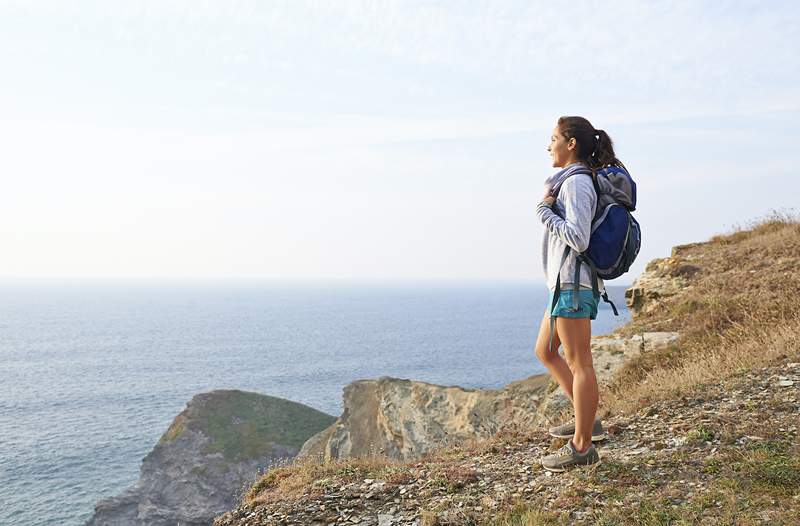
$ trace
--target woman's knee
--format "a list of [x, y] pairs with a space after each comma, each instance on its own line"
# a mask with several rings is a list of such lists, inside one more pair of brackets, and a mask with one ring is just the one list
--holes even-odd
[[550, 330], [550, 320], [549, 316], [546, 312], [540, 324], [540, 330], [536, 341], [535, 352], [537, 358], [543, 363], [550, 363], [558, 357], [558, 350], [560, 343], [560, 339], [556, 330], [551, 341]]
[[565, 346], [564, 357], [570, 369], [573, 373], [578, 369], [588, 367], [593, 367], [593, 362], [590, 347], [578, 349], [570, 348]]
[[536, 355], [540, 362], [547, 364], [553, 362], [558, 356], [557, 348], [554, 344], [554, 350], [547, 349], [547, 342], [543, 345], [537, 345], [536, 350]]

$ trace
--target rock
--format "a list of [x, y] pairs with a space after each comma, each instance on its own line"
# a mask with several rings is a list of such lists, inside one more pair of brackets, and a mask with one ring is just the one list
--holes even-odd
[[375, 380], [358, 380], [347, 385], [343, 391], [343, 413], [331, 426], [312, 437], [303, 446], [297, 457], [314, 456], [328, 460], [342, 458], [383, 454], [390, 458], [407, 460], [418, 457], [438, 445], [463, 441], [472, 438], [487, 438], [504, 426], [512, 424], [530, 425], [537, 421], [539, 406], [548, 389], [549, 375], [535, 375], [495, 390], [468, 389], [456, 386], [446, 386], [385, 376]]
[[627, 339], [611, 335], [605, 335], [592, 337], [592, 349], [594, 366], [599, 383], [605, 383], [609, 381], [617, 369], [626, 361], [643, 352], [649, 352], [665, 347], [679, 338], [679, 332], [647, 332], [635, 335]]
[[[359, 380], [345, 386], [343, 393], [343, 413], [332, 425], [308, 439], [298, 454], [298, 458], [310, 456], [325, 460], [381, 454], [394, 459], [407, 460], [417, 458], [442, 443], [456, 443], [472, 438], [488, 438], [504, 426], [515, 425], [524, 427], [550, 425], [565, 412], [571, 412], [571, 402], [549, 375], [544, 374], [517, 381], [497, 390], [468, 389], [456, 386], [445, 386], [384, 376], [376, 380]], [[642, 352], [661, 348], [678, 338], [678, 332], [649, 332], [629, 338], [598, 336], [592, 338], [593, 359], [599, 382], [607, 382], [624, 361]]]
[[661, 301], [681, 293], [690, 286], [690, 278], [700, 271], [700, 267], [685, 265], [679, 256], [673, 254], [673, 257], [656, 259], [649, 262], [644, 271], [625, 292], [626, 304], [634, 316], [641, 312], [650, 312], [658, 308]]
[[233, 390], [221, 390], [196, 395], [175, 419], [151, 452], [144, 458], [136, 485], [117, 496], [101, 500], [95, 505], [95, 515], [87, 522], [89, 526], [176, 525], [210, 525], [215, 517], [234, 506], [238, 496], [236, 492], [255, 479], [257, 474], [280, 460], [294, 457], [305, 440], [330, 424], [334, 417], [298, 403], [270, 396]]

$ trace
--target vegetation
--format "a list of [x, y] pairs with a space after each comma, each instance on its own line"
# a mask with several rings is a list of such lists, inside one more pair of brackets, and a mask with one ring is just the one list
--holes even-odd
[[619, 332], [628, 336], [649, 331], [677, 331], [681, 333], [679, 340], [665, 349], [645, 354], [627, 362], [615, 377], [615, 382], [603, 397], [606, 413], [623, 412], [659, 399], [675, 397], [728, 375], [744, 372], [785, 357], [800, 346], [800, 221], [790, 215], [774, 212], [772, 216], [726, 235], [715, 236], [708, 242], [675, 247], [671, 261], [673, 277], [689, 262], [696, 268], [686, 289], [679, 295], [666, 299], [658, 310], [639, 314]]
[[206, 393], [195, 398], [186, 410], [179, 415], [161, 438], [162, 444], [176, 439], [187, 429], [198, 430], [212, 439], [206, 449], [208, 453], [221, 452], [227, 460], [238, 460], [261, 457], [269, 454], [274, 443], [300, 448], [307, 437], [327, 427], [335, 421], [334, 417], [292, 401], [250, 392], [232, 390]]

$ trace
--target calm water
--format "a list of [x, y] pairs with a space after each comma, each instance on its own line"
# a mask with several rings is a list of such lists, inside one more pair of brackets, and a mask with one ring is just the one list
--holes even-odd
[[[544, 370], [531, 351], [548, 294], [544, 285], [528, 283], [306, 285], [280, 286], [267, 284], [61, 283], [0, 284], [0, 525], [81, 524], [88, 519], [98, 498], [114, 495], [136, 481], [141, 460], [195, 393], [223, 388], [250, 390], [297, 401], [336, 416], [340, 415], [342, 387], [354, 380], [385, 375], [474, 388], [496, 388]], [[592, 333], [608, 332], [627, 319], [622, 288], [608, 288], [622, 315], [616, 319], [603, 302]]]

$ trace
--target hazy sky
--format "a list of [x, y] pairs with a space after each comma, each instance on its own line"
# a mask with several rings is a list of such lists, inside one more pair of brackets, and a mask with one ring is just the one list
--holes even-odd
[[800, 2], [541, 2], [153, 1], [32, 1], [0, 2], [0, 244], [0, 277], [363, 279], [542, 279], [541, 226], [535, 216], [544, 178], [553, 172], [545, 147], [559, 115], [582, 115], [609, 133], [638, 185], [643, 247], [632, 273], [612, 283], [628, 284], [651, 258], [668, 255], [672, 245], [702, 240], [780, 209], [796, 208], [800, 195], [797, 167]]

